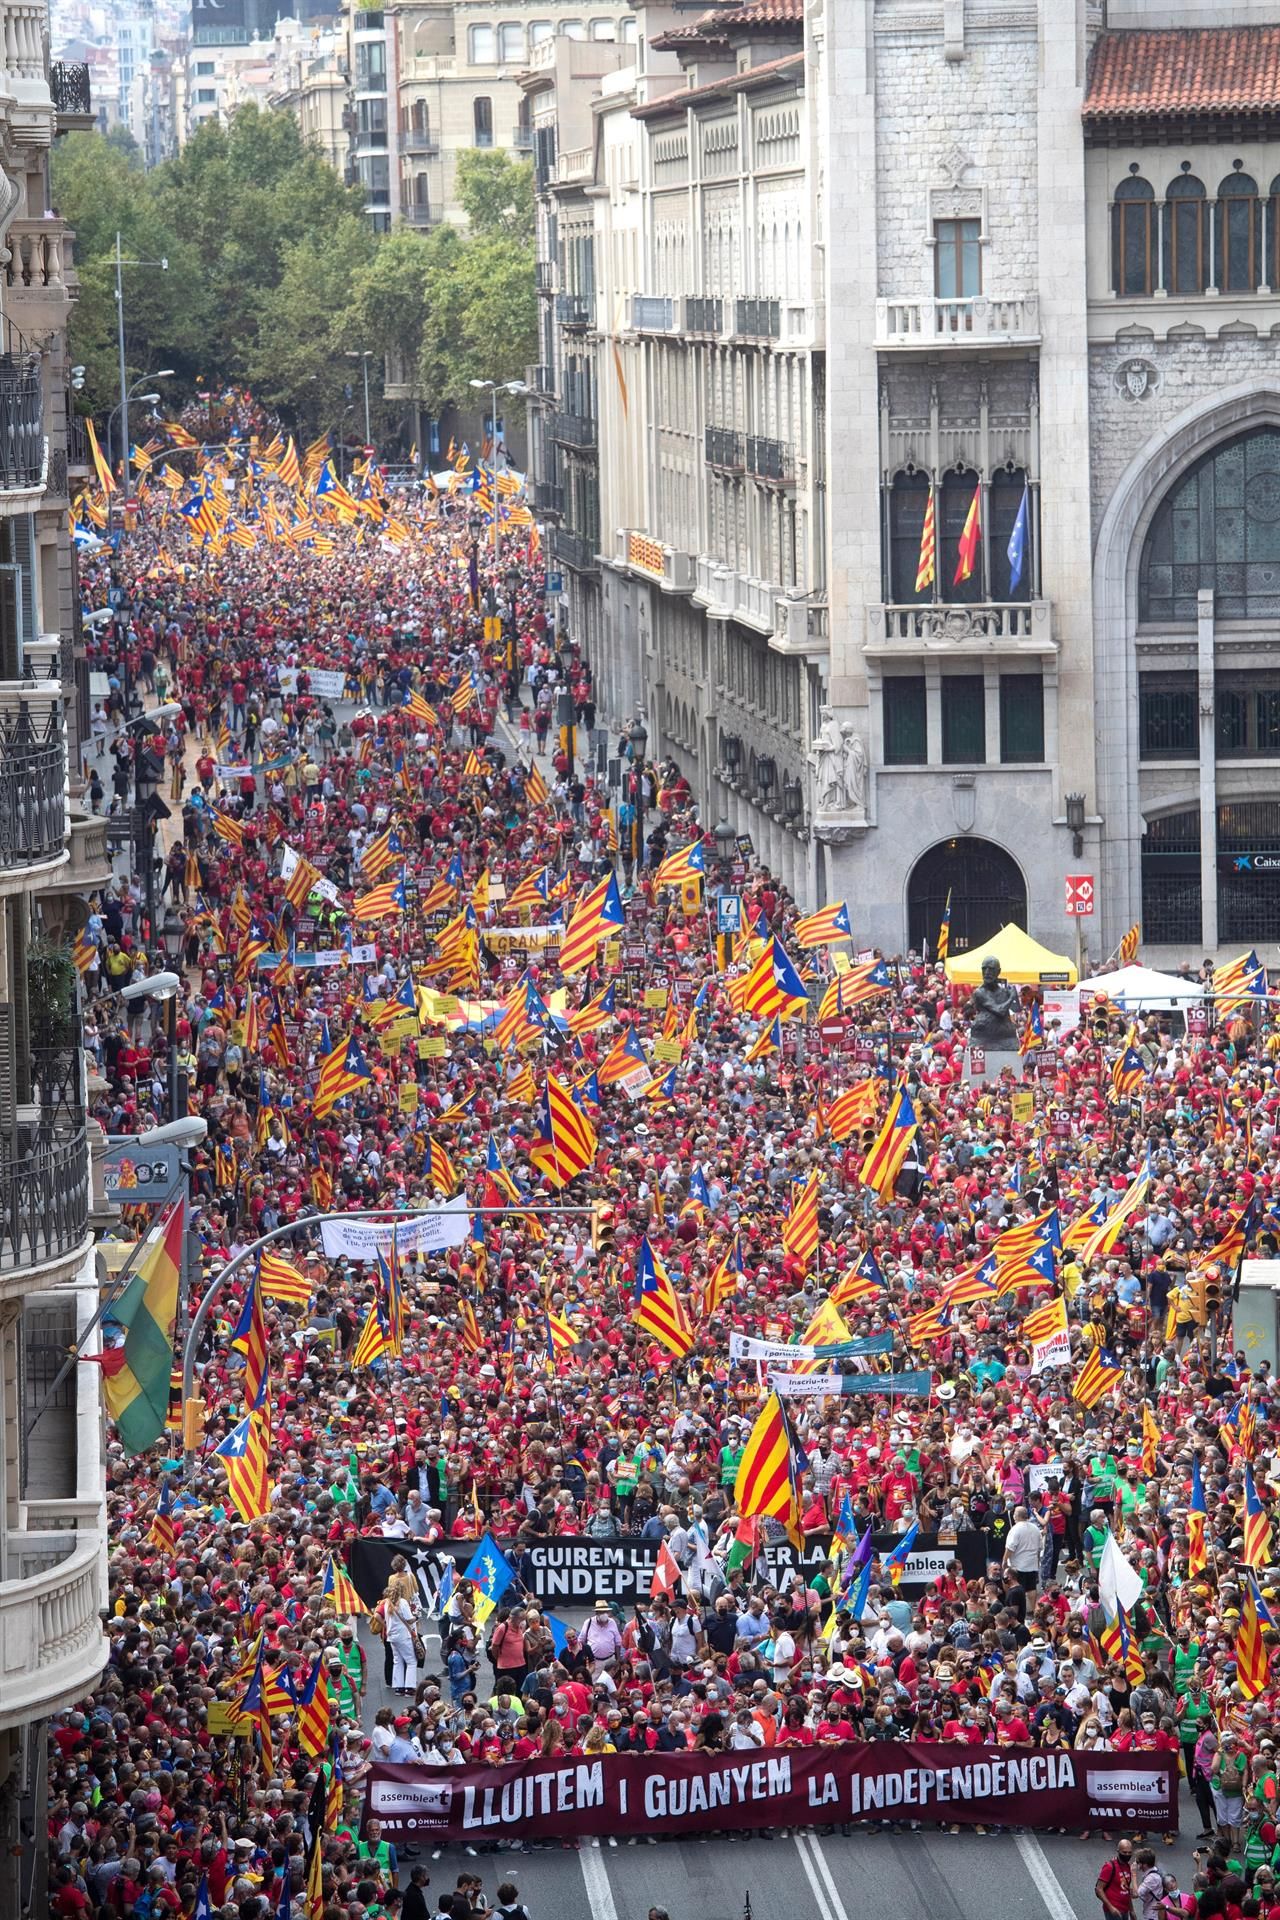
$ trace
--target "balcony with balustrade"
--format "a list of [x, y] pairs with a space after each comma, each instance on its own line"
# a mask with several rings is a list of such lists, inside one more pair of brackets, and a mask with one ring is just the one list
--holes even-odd
[[1052, 632], [1051, 601], [1034, 600], [1025, 602], [960, 604], [928, 603], [872, 605], [867, 610], [868, 629], [865, 652], [873, 657], [917, 656], [928, 653], [962, 655], [1052, 655], [1058, 650]]
[[1041, 341], [1037, 294], [983, 295], [949, 298], [922, 296], [881, 299], [876, 302], [876, 349], [883, 351], [955, 351], [1034, 347]]
[[31, 1577], [0, 1581], [0, 1729], [22, 1725], [74, 1704], [88, 1692], [104, 1664], [107, 1650], [99, 1611], [104, 1601], [103, 1554], [99, 1544], [76, 1545], [70, 1555]]
[[9, 225], [6, 242], [11, 254], [4, 268], [4, 304], [8, 320], [16, 325], [25, 341], [43, 337], [66, 328], [69, 304], [79, 297], [79, 279], [74, 267], [73, 232], [62, 220], [51, 217], [37, 220], [16, 218]]

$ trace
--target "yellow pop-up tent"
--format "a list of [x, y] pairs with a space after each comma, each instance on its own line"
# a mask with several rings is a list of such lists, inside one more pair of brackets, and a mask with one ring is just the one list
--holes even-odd
[[1009, 923], [982, 946], [956, 955], [945, 962], [947, 980], [952, 984], [974, 986], [980, 982], [983, 961], [991, 955], [999, 961], [1003, 977], [1014, 984], [1041, 985], [1048, 975], [1053, 984], [1076, 985], [1078, 976], [1074, 961], [1042, 946], [1015, 924]]

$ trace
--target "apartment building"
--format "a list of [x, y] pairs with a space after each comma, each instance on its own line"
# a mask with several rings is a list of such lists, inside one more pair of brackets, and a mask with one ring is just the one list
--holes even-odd
[[592, 649], [614, 718], [644, 707], [650, 750], [680, 762], [711, 824], [727, 819], [810, 905], [847, 897], [860, 941], [898, 951], [932, 942], [949, 893], [953, 947], [978, 941], [1010, 917], [1063, 942], [1067, 875], [1092, 874], [1098, 899], [1086, 943], [1101, 956], [1136, 919], [1155, 953], [1266, 942], [1280, 917], [1280, 695], [1266, 641], [1276, 579], [1269, 499], [1280, 487], [1274, 372], [1280, 206], [1280, 94], [1270, 80], [1280, 29], [1257, 4], [1180, 8], [1176, 26], [1144, 0], [1053, 15], [999, 0], [981, 14], [925, 15], [901, 0], [863, 9], [760, 0], [691, 12], [643, 4], [635, 44], [607, 73], [527, 78], [538, 172], [544, 417], [534, 437], [534, 495], [546, 517], [563, 619]]
[[474, 149], [496, 149], [523, 156], [532, 151], [531, 125], [519, 75], [538, 52], [559, 40], [600, 45], [624, 44], [635, 34], [635, 11], [617, 4], [583, 7], [566, 0], [495, 7], [489, 0], [405, 0], [386, 9], [394, 25], [396, 128], [402, 216], [419, 227], [459, 218], [455, 179], [458, 153]]
[[84, 1367], [57, 1383], [67, 1348], [87, 1325], [98, 1300], [91, 1224], [91, 1144], [75, 975], [50, 955], [67, 950], [84, 918], [83, 892], [108, 877], [104, 823], [78, 809], [80, 690], [88, 691], [79, 635], [79, 597], [68, 533], [70, 490], [87, 473], [83, 444], [71, 418], [66, 320], [77, 291], [69, 231], [48, 209], [48, 160], [56, 133], [92, 122], [86, 69], [47, 64], [44, 7], [3, 0], [5, 77], [0, 92], [0, 165], [9, 188], [0, 235], [0, 885], [0, 1435], [0, 1912], [44, 1911], [38, 1797], [48, 1715], [79, 1700], [105, 1659], [99, 1612], [105, 1598], [104, 1475], [97, 1379]]

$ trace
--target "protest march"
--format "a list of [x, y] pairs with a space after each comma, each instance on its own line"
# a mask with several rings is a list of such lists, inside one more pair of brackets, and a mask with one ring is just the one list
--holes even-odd
[[[136, 516], [113, 546], [95, 498], [81, 501], [81, 573], [95, 674], [89, 788], [110, 826], [149, 780], [166, 813], [95, 900], [77, 946], [94, 1114], [114, 1144], [181, 1117], [205, 1123], [174, 1195], [150, 1204], [116, 1192], [130, 1265], [108, 1304], [99, 1366], [108, 1415], [109, 1659], [94, 1695], [50, 1724], [51, 1903], [58, 1915], [395, 1914], [414, 1853], [914, 1821], [981, 1834], [1023, 1827], [1168, 1844], [1191, 1823], [1208, 1849], [1166, 1912], [1219, 1914], [1276, 1855], [1279, 1395], [1235, 1318], [1242, 1263], [1272, 1257], [1280, 1230], [1276, 1007], [1257, 954], [1216, 970], [1187, 955], [1195, 1017], [1096, 999], [1050, 1019], [1034, 986], [1017, 994], [1015, 1059], [974, 1072], [971, 987], [956, 982], [945, 922], [927, 953], [866, 950], [854, 899], [802, 914], [749, 844], [714, 833], [673, 759], [646, 759], [639, 716], [612, 711], [583, 647], [547, 622], [543, 554], [516, 475], [467, 456], [396, 492], [371, 457], [342, 475], [326, 438], [299, 448], [248, 393], [232, 394], [218, 445], [179, 419], [149, 452]], [[180, 976], [175, 1005], [120, 993], [169, 967]], [[734, 897], [738, 932], [724, 934], [715, 903]]]

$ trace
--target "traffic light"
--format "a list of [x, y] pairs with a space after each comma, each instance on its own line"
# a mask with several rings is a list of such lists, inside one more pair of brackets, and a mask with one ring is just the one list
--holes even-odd
[[204, 1441], [206, 1408], [203, 1398], [197, 1394], [183, 1403], [183, 1451], [194, 1452], [200, 1449]]
[[1215, 1270], [1204, 1276], [1201, 1282], [1203, 1288], [1206, 1322], [1216, 1318], [1222, 1303], [1223, 1290], [1221, 1275]]
[[1208, 1317], [1206, 1306], [1206, 1280], [1203, 1274], [1197, 1273], [1191, 1277], [1185, 1290], [1194, 1321], [1200, 1325], [1204, 1325]]
[[598, 1202], [593, 1205], [591, 1215], [591, 1241], [594, 1251], [599, 1255], [613, 1250], [616, 1237], [616, 1217], [613, 1209], [603, 1202]]

